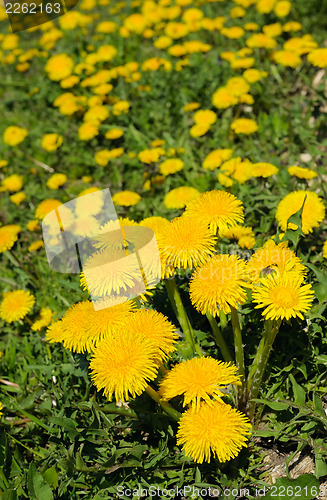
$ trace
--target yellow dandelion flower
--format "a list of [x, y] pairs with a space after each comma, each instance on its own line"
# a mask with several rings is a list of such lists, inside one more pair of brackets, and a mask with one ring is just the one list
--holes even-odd
[[240, 258], [235, 255], [219, 254], [209, 259], [203, 266], [196, 270], [192, 276], [190, 284], [190, 297], [192, 303], [198, 311], [205, 315], [208, 310], [213, 316], [218, 316], [221, 308], [226, 314], [230, 312], [232, 307], [236, 308], [240, 305], [245, 303], [246, 299], [246, 294], [244, 287], [248, 287], [247, 278], [247, 270], [246, 263]]
[[184, 165], [184, 163], [181, 159], [175, 158], [171, 158], [173, 159], [168, 159], [162, 162], [159, 167], [159, 170], [162, 175], [166, 176], [170, 174], [173, 174], [183, 169]]
[[217, 116], [216, 113], [211, 110], [199, 110], [194, 114], [193, 118], [196, 124], [205, 125], [210, 125], [214, 124], [217, 120]]
[[182, 186], [169, 191], [166, 195], [164, 199], [164, 203], [167, 208], [172, 209], [180, 209], [185, 207], [189, 202], [200, 194], [200, 193], [197, 189], [189, 186]]
[[202, 221], [200, 217], [196, 218], [183, 216], [173, 219], [168, 226], [164, 226], [157, 235], [157, 241], [163, 266], [166, 266], [165, 272], [171, 275], [173, 267], [186, 269], [196, 267], [204, 263], [214, 251], [216, 239], [212, 234], [205, 222]]
[[229, 363], [218, 361], [210, 357], [204, 357], [200, 358], [196, 358], [182, 362], [172, 368], [160, 383], [160, 393], [164, 399], [168, 400], [180, 395], [184, 395], [183, 406], [191, 404], [193, 409], [198, 410], [201, 402], [205, 401], [209, 404], [213, 403], [212, 397], [218, 399], [225, 394], [221, 389], [225, 389], [227, 385], [232, 384], [240, 385], [240, 379], [237, 373], [237, 367]]
[[179, 428], [177, 434], [177, 444], [182, 445], [186, 456], [190, 457], [197, 463], [210, 462], [211, 458], [211, 452], [221, 463], [236, 457], [242, 448], [247, 446], [247, 439], [251, 429], [251, 425], [247, 417], [242, 413], [228, 405], [217, 401], [210, 405], [203, 403], [198, 411], [194, 413], [191, 409], [187, 410], [182, 416], [179, 422]]
[[114, 194], [112, 198], [113, 202], [115, 205], [126, 206], [132, 206], [138, 204], [141, 199], [140, 195], [132, 191], [125, 190]]
[[65, 339], [64, 338], [63, 324], [61, 320], [56, 320], [58, 321], [53, 322], [48, 328], [46, 332], [46, 337], [47, 341], [51, 343], [57, 342], [61, 342]]
[[40, 315], [38, 319], [32, 324], [31, 329], [34, 331], [40, 331], [43, 327], [47, 327], [50, 324], [53, 313], [51, 309], [49, 308], [42, 308], [40, 311]]
[[59, 173], [55, 173], [48, 179], [46, 184], [49, 189], [53, 189], [53, 190], [57, 189], [61, 186], [66, 183], [67, 179], [67, 175], [65, 174]]
[[127, 318], [125, 329], [134, 336], [144, 335], [147, 340], [152, 346], [157, 360], [161, 361], [167, 358], [169, 354], [175, 350], [175, 344], [178, 338], [175, 327], [168, 320], [164, 315], [154, 310], [148, 309], [139, 309]]
[[255, 245], [255, 239], [253, 229], [249, 227], [237, 225], [230, 228], [224, 229], [219, 230], [219, 236], [230, 239], [236, 239], [240, 247], [250, 249]]
[[295, 191], [288, 194], [279, 202], [275, 216], [283, 232], [286, 231], [287, 227], [294, 229], [298, 228], [293, 224], [288, 226], [287, 221], [292, 215], [299, 211], [304, 203], [302, 215], [302, 230], [304, 234], [312, 233], [313, 228], [318, 227], [325, 217], [325, 206], [322, 200], [315, 192], [301, 190], [299, 191]]
[[37, 240], [35, 241], [29, 245], [28, 250], [29, 252], [33, 252], [38, 250], [43, 247], [44, 247], [44, 243], [43, 240]]
[[60, 135], [56, 133], [49, 133], [51, 134], [47, 134], [43, 135], [41, 143], [41, 147], [47, 151], [50, 152], [56, 151], [62, 144], [63, 142], [63, 136]]
[[83, 268], [85, 270], [81, 274], [81, 285], [85, 291], [86, 288], [94, 298], [103, 298], [110, 295], [123, 293], [125, 295], [137, 284], [141, 281], [143, 283], [138, 262], [134, 254], [127, 255], [126, 250], [118, 248], [114, 250], [105, 248], [91, 255], [85, 262]]
[[21, 190], [23, 186], [23, 179], [22, 175], [14, 174], [4, 179], [3, 180], [1, 184], [1, 190], [7, 190], [11, 192], [17, 192]]
[[292, 51], [280, 50], [275, 52], [274, 52], [272, 56], [274, 61], [281, 65], [289, 67], [294, 68], [298, 67], [301, 63], [302, 61], [300, 56], [296, 53]]
[[13, 232], [8, 226], [4, 226], [0, 228], [0, 253], [2, 253], [6, 251], [11, 249], [17, 240], [18, 238], [17, 233]]
[[231, 129], [237, 134], [244, 134], [248, 135], [254, 133], [258, 130], [258, 125], [254, 120], [247, 118], [239, 118], [235, 120], [234, 120], [231, 125]]
[[304, 319], [303, 314], [310, 309], [314, 297], [314, 293], [310, 284], [303, 284], [303, 278], [292, 273], [285, 272], [279, 276], [272, 274], [260, 279], [260, 284], [254, 288], [252, 292], [253, 302], [257, 304], [254, 308], [265, 308], [262, 313], [265, 318], [273, 320], [284, 319], [288, 320], [292, 317], [297, 317]]
[[309, 62], [315, 66], [322, 68], [326, 68], [327, 66], [327, 48], [318, 48], [313, 50], [308, 54], [307, 58], [308, 62]]
[[217, 191], [209, 191], [202, 194], [187, 204], [185, 212], [185, 217], [199, 218], [208, 225], [213, 232], [217, 232], [218, 229], [222, 227], [230, 227], [243, 222], [244, 219], [242, 202], [233, 195], [224, 191], [219, 190]]
[[201, 105], [197, 102], [191, 102], [189, 103], [184, 105], [183, 108], [184, 111], [187, 112], [193, 111], [199, 108], [200, 106]]
[[18, 206], [19, 205], [26, 199], [26, 195], [23, 191], [19, 191], [21, 192], [15, 193], [15, 194], [10, 196], [10, 200], [15, 204]]
[[4, 143], [10, 146], [15, 146], [19, 144], [24, 141], [28, 134], [27, 130], [21, 127], [15, 126], [10, 126], [8, 127], [7, 127], [3, 135], [3, 139]]
[[73, 59], [66, 54], [57, 54], [49, 58], [47, 62], [44, 70], [48, 73], [48, 77], [52, 80], [57, 81], [61, 80], [71, 75], [72, 71], [73, 71], [74, 65]]
[[224, 176], [222, 179], [222, 175], [229, 176], [240, 184], [243, 184], [252, 177], [252, 164], [246, 157], [243, 161], [241, 157], [235, 157], [237, 158], [232, 158], [226, 161], [222, 164], [220, 168], [220, 172], [218, 175], [218, 179], [220, 183], [228, 187], [233, 184], [233, 180], [231, 183], [224, 183]]
[[114, 140], [119, 138], [123, 136], [124, 132], [122, 129], [116, 128], [115, 128], [108, 130], [105, 134], [105, 136], [107, 139]]
[[59, 200], [53, 199], [47, 199], [43, 201], [38, 205], [38, 206], [35, 213], [35, 217], [38, 219], [43, 219], [48, 213], [57, 208], [62, 204]]
[[154, 217], [150, 217], [146, 218], [140, 222], [140, 226], [143, 226], [151, 228], [155, 233], [156, 234], [163, 228], [168, 226], [170, 222], [168, 220], [163, 217], [157, 216], [152, 216]]
[[207, 155], [202, 164], [202, 166], [205, 170], [209, 170], [211, 171], [215, 169], [216, 168], [220, 167], [223, 162], [228, 160], [232, 155], [234, 150], [230, 149], [217, 149], [212, 151]]
[[288, 169], [288, 173], [293, 176], [296, 176], [297, 178], [309, 180], [317, 177], [319, 175], [315, 171], [310, 169], [297, 166], [290, 166]]
[[251, 168], [251, 172], [252, 176], [257, 177], [262, 177], [266, 178], [270, 176], [275, 175], [279, 172], [278, 168], [274, 165], [266, 162], [258, 162], [260, 163], [256, 163], [252, 164]]
[[227, 88], [228, 87], [221, 87], [213, 94], [212, 99], [212, 103], [216, 108], [220, 109], [224, 109], [237, 104], [238, 102], [238, 98], [230, 92]]
[[207, 133], [210, 128], [210, 125], [206, 124], [196, 124], [190, 128], [190, 135], [194, 138], [201, 137]]
[[29, 291], [21, 290], [15, 290], [15, 291], [4, 293], [4, 297], [0, 305], [0, 318], [10, 323], [24, 318], [29, 312], [32, 308], [35, 302], [35, 298]]
[[124, 327], [127, 319], [135, 306], [132, 301], [119, 302], [114, 298], [109, 298], [102, 302], [102, 309], [96, 311], [92, 303], [88, 301], [78, 303], [71, 307], [65, 314], [59, 324], [55, 323], [48, 329], [47, 338], [50, 342], [63, 342], [64, 346], [74, 352], [82, 353], [85, 352], [92, 352], [100, 341], [114, 334]]
[[305, 277], [306, 269], [294, 252], [288, 248], [288, 242], [282, 242], [277, 244], [272, 240], [268, 240], [265, 244], [254, 253], [248, 263], [249, 277], [250, 275], [252, 281], [257, 282], [259, 281], [261, 273], [270, 274], [273, 270], [281, 274], [285, 272], [285, 271], [292, 272], [298, 276]]
[[136, 335], [128, 331], [123, 331], [116, 337], [108, 338], [102, 341], [96, 349], [90, 363], [90, 368], [92, 372], [91, 377], [95, 386], [99, 390], [103, 389], [105, 396], [111, 401], [114, 394], [116, 401], [120, 400], [124, 401], [128, 400], [129, 396], [135, 397], [141, 394], [146, 388], [149, 382], [156, 378], [158, 368], [154, 359], [155, 351], [152, 344], [142, 335]]
[[98, 135], [99, 131], [99, 127], [98, 123], [88, 122], [84, 122], [78, 129], [78, 135], [79, 139], [83, 141], [87, 141], [92, 139]]

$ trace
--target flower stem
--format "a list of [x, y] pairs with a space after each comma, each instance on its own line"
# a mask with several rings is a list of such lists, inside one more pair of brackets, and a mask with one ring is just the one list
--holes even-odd
[[220, 310], [219, 313], [220, 320], [220, 324], [221, 330], [224, 330], [226, 328], [227, 324], [227, 319], [226, 315], [223, 310]]
[[169, 298], [172, 304], [175, 313], [177, 317], [184, 334], [186, 341], [199, 356], [203, 356], [203, 354], [200, 347], [196, 341], [192, 327], [184, 306], [174, 278], [170, 279], [166, 279], [165, 284]]
[[159, 393], [153, 389], [149, 384], [145, 390], [150, 397], [157, 403], [161, 406], [164, 411], [176, 421], [177, 421], [181, 418], [181, 414], [171, 406], [168, 402], [161, 399]]
[[231, 316], [232, 324], [234, 339], [235, 353], [235, 357], [236, 363], [241, 380], [242, 385], [237, 387], [237, 393], [238, 405], [239, 407], [244, 404], [245, 394], [245, 371], [244, 354], [242, 336], [240, 323], [239, 319], [238, 312], [234, 307], [231, 307]]
[[259, 393], [262, 380], [269, 356], [272, 346], [280, 327], [281, 320], [274, 321], [266, 320], [265, 323], [264, 333], [257, 350], [257, 352], [250, 368], [247, 383], [247, 400], [249, 401], [248, 408], [249, 417], [253, 421], [255, 406], [255, 402], [250, 400], [257, 398]]
[[209, 322], [211, 326], [214, 339], [215, 339], [216, 344], [220, 350], [223, 357], [226, 362], [232, 362], [232, 357], [219, 327], [215, 319], [208, 310], [206, 314], [206, 315]]

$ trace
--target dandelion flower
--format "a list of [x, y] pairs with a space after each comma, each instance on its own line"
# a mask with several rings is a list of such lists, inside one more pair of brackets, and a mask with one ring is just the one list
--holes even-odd
[[22, 175], [14, 174], [4, 179], [1, 184], [1, 190], [13, 192], [16, 192], [21, 190], [23, 185], [23, 179]]
[[247, 272], [246, 263], [236, 255], [220, 254], [209, 259], [202, 267], [195, 271], [191, 278], [190, 287], [190, 297], [192, 303], [198, 311], [205, 315], [208, 310], [213, 316], [219, 316], [220, 309], [227, 313], [231, 312], [231, 307], [237, 308], [239, 304], [243, 304], [246, 300], [246, 293], [243, 287], [248, 286], [247, 281]]
[[49, 134], [44, 134], [42, 138], [41, 145], [42, 148], [47, 151], [50, 152], [56, 151], [62, 144], [63, 142], [63, 136], [60, 135], [56, 133], [51, 133]]
[[213, 236], [205, 222], [202, 221], [200, 217], [196, 219], [192, 217], [182, 217], [173, 219], [168, 226], [164, 226], [157, 236], [158, 245], [162, 261], [166, 266], [166, 271], [171, 267], [184, 268], [184, 269], [196, 267], [204, 263], [213, 252], [215, 247], [216, 238]]
[[35, 302], [35, 298], [29, 291], [21, 290], [15, 290], [15, 291], [4, 293], [4, 297], [0, 305], [0, 318], [10, 323], [24, 318], [29, 312], [32, 308]]
[[212, 151], [207, 155], [202, 164], [202, 166], [205, 170], [209, 170], [211, 171], [221, 166], [222, 163], [230, 158], [234, 150], [230, 149], [217, 149]]
[[315, 192], [301, 190], [299, 191], [295, 191], [288, 194], [279, 202], [275, 216], [283, 232], [286, 231], [287, 227], [294, 229], [298, 228], [293, 223], [292, 226], [286, 224], [289, 218], [301, 209], [304, 202], [304, 205], [302, 215], [302, 230], [304, 234], [312, 233], [313, 228], [318, 227], [325, 217], [325, 206], [322, 200]]
[[310, 169], [297, 166], [290, 166], [288, 169], [288, 173], [293, 176], [296, 176], [297, 178], [309, 180], [317, 177], [319, 175], [315, 171]]
[[59, 200], [53, 199], [47, 199], [43, 201], [38, 205], [38, 206], [35, 213], [35, 217], [38, 219], [42, 219], [49, 213], [53, 210], [57, 208], [62, 204]]
[[120, 400], [124, 401], [128, 400], [129, 394], [133, 397], [140, 395], [146, 388], [149, 382], [156, 378], [158, 366], [155, 361], [155, 351], [152, 344], [142, 335], [136, 335], [128, 331], [123, 331], [118, 336], [106, 339], [101, 342], [96, 349], [90, 363], [90, 368], [92, 372], [91, 377], [95, 386], [99, 390], [103, 389], [105, 396], [111, 401], [114, 394], [116, 401]]
[[48, 328], [46, 332], [46, 337], [47, 341], [51, 343], [57, 342], [61, 342], [65, 339], [64, 338], [63, 324], [61, 320], [56, 320], [58, 321], [53, 322]]
[[114, 204], [116, 205], [125, 206], [129, 207], [130, 206], [136, 205], [141, 200], [141, 196], [135, 192], [126, 190], [127, 191], [122, 191], [114, 194], [112, 198]]
[[257, 303], [256, 308], [265, 308], [262, 313], [265, 318], [273, 320], [284, 319], [288, 320], [292, 317], [297, 317], [304, 319], [303, 314], [310, 309], [313, 299], [314, 293], [310, 284], [302, 285], [304, 278], [286, 272], [279, 276], [272, 274], [260, 279], [260, 284], [254, 288], [252, 294], [253, 302]]
[[154, 310], [148, 309], [140, 309], [128, 316], [124, 329], [131, 333], [136, 337], [143, 334], [152, 345], [157, 358], [160, 361], [167, 358], [169, 354], [175, 350], [174, 344], [178, 338], [175, 327], [172, 325], [164, 315]]
[[247, 446], [247, 437], [250, 433], [251, 429], [251, 425], [247, 417], [242, 413], [228, 405], [217, 401], [210, 405], [204, 403], [201, 405], [199, 411], [195, 412], [190, 409], [183, 414], [179, 422], [179, 428], [177, 434], [177, 444], [182, 445], [186, 456], [190, 457], [196, 462], [203, 463], [203, 461], [210, 462], [211, 458], [211, 452], [221, 463], [236, 457], [242, 448]]
[[195, 188], [187, 186], [182, 186], [177, 188], [176, 188], [167, 193], [164, 199], [164, 203], [167, 208], [172, 209], [180, 209], [185, 207], [188, 202], [189, 202], [200, 194], [198, 190]]
[[163, 228], [168, 226], [170, 223], [168, 220], [163, 217], [157, 216], [152, 216], [154, 217], [150, 217], [146, 218], [140, 222], [140, 226], [143, 226], [151, 228], [154, 232], [156, 234]]
[[256, 163], [252, 164], [251, 168], [251, 172], [252, 176], [257, 177], [261, 177], [266, 178], [270, 176], [275, 175], [278, 173], [278, 168], [274, 165], [269, 163], [263, 162], [258, 162], [260, 163]]
[[38, 319], [32, 324], [31, 329], [34, 331], [40, 331], [43, 327], [47, 327], [50, 324], [53, 313], [51, 309], [49, 308], [42, 308], [40, 312], [40, 315]]
[[243, 222], [244, 218], [243, 211], [243, 205], [235, 196], [227, 192], [220, 190], [216, 191], [209, 191], [202, 194], [187, 204], [185, 212], [185, 217], [199, 218], [208, 225], [213, 232], [217, 232], [217, 229], [224, 227], [230, 227]]
[[166, 176], [170, 174], [173, 174], [183, 169], [184, 165], [184, 162], [180, 159], [176, 158], [172, 158], [164, 161], [160, 164], [159, 170], [162, 175]]
[[48, 329], [47, 338], [50, 342], [63, 342], [64, 346], [72, 351], [80, 353], [87, 352], [92, 352], [100, 341], [114, 334], [124, 326], [127, 318], [135, 307], [132, 301], [119, 302], [114, 298], [110, 298], [103, 302], [102, 309], [96, 311], [93, 306], [92, 302], [86, 301], [80, 302], [72, 306], [65, 314], [59, 324], [55, 323]]
[[254, 120], [247, 118], [239, 118], [235, 120], [234, 120], [231, 125], [231, 129], [237, 134], [243, 134], [248, 135], [253, 133], [257, 131], [258, 129], [258, 125]]
[[66, 183], [67, 179], [67, 175], [65, 174], [59, 173], [55, 173], [48, 179], [46, 184], [49, 189], [57, 189], [61, 186]]
[[284, 271], [293, 272], [299, 276], [305, 276], [305, 267], [295, 253], [287, 247], [288, 242], [282, 242], [277, 244], [272, 240], [268, 240], [265, 244], [254, 253], [248, 263], [249, 275], [254, 282], [258, 281], [262, 272], [267, 274], [272, 272], [272, 270], [278, 271], [278, 273], [283, 273]]
[[237, 367], [228, 363], [218, 361], [210, 357], [204, 357], [200, 358], [196, 358], [180, 363], [167, 373], [160, 385], [160, 392], [163, 398], [167, 400], [171, 399], [179, 395], [184, 395], [183, 406], [192, 404], [193, 409], [199, 409], [200, 404], [203, 400], [210, 404], [214, 403], [211, 397], [215, 398], [219, 398], [225, 394], [220, 390], [231, 384], [240, 385], [240, 379], [237, 373]]
[[8, 226], [4, 226], [0, 228], [0, 253], [2, 253], [6, 251], [11, 249], [17, 240], [18, 238], [17, 233], [13, 232]]
[[102, 298], [110, 295], [114, 293], [119, 294], [124, 292], [124, 295], [138, 283], [143, 280], [140, 271], [139, 265], [134, 254], [128, 255], [124, 249], [106, 249], [106, 248], [91, 255], [85, 262], [83, 267], [84, 271], [81, 275], [81, 285], [84, 289], [88, 289], [91, 295], [95, 298]]
[[327, 66], [327, 47], [325, 48], [318, 48], [313, 50], [308, 54], [307, 58], [308, 62], [309, 62], [315, 66], [322, 68], [326, 68]]
[[15, 146], [19, 144], [24, 141], [28, 134], [27, 130], [21, 127], [15, 126], [10, 126], [8, 127], [7, 127], [3, 135], [3, 139], [4, 143], [10, 146]]

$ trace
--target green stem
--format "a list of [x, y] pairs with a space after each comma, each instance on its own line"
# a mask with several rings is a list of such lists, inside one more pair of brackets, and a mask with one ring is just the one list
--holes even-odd
[[239, 319], [238, 312], [235, 308], [231, 307], [231, 316], [232, 324], [234, 339], [235, 353], [235, 357], [236, 363], [241, 380], [242, 385], [237, 387], [237, 393], [238, 405], [239, 407], [244, 404], [245, 394], [245, 369], [244, 356], [243, 343], [240, 323]]
[[171, 406], [168, 402], [161, 399], [159, 393], [153, 389], [149, 384], [146, 389], [145, 389], [148, 395], [157, 403], [161, 406], [164, 411], [176, 421], [177, 421], [181, 418], [181, 414]]
[[281, 320], [274, 321], [266, 320], [265, 323], [265, 327], [263, 336], [261, 340], [255, 357], [250, 368], [247, 383], [247, 401], [249, 401], [249, 416], [253, 422], [255, 406], [255, 402], [250, 400], [258, 398], [262, 380], [269, 356], [272, 346], [280, 327]]
[[174, 278], [170, 279], [166, 279], [165, 284], [169, 298], [172, 304], [175, 313], [177, 317], [184, 334], [185, 338], [187, 342], [197, 354], [201, 357], [203, 354], [200, 347], [195, 340], [194, 332], [191, 326], [190, 321], [186, 312], [179, 292]]
[[31, 453], [34, 454], [43, 459], [45, 458], [44, 456], [32, 449], [20, 441], [10, 434], [10, 438], [18, 444], [25, 448], [26, 449]]
[[212, 329], [213, 336], [215, 340], [216, 344], [220, 350], [223, 357], [226, 362], [232, 362], [232, 357], [219, 327], [214, 317], [207, 311], [206, 315]]
[[223, 310], [220, 310], [219, 313], [220, 320], [220, 324], [221, 330], [224, 330], [226, 328], [227, 324], [227, 319], [226, 315]]

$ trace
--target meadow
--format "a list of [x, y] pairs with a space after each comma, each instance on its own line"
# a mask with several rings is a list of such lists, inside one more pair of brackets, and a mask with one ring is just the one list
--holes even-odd
[[[327, 344], [326, 333], [327, 305], [327, 134], [327, 77], [326, 0], [80, 0], [78, 6], [55, 20], [12, 34], [5, 7], [0, 7], [0, 404], [0, 499], [7, 500], [183, 498], [278, 498], [327, 499]], [[91, 238], [93, 252], [83, 263], [82, 272], [69, 272], [69, 259], [62, 254], [57, 268], [48, 261], [45, 245], [56, 247], [64, 225], [78, 242]], [[149, 227], [156, 243], [141, 262], [134, 259], [136, 245], [143, 246]], [[105, 191], [109, 188], [118, 219], [107, 217]], [[59, 234], [50, 223], [53, 214], [62, 214]], [[113, 242], [113, 228], [123, 235]], [[109, 272], [93, 271], [105, 263]], [[121, 256], [131, 257], [120, 266]]]

